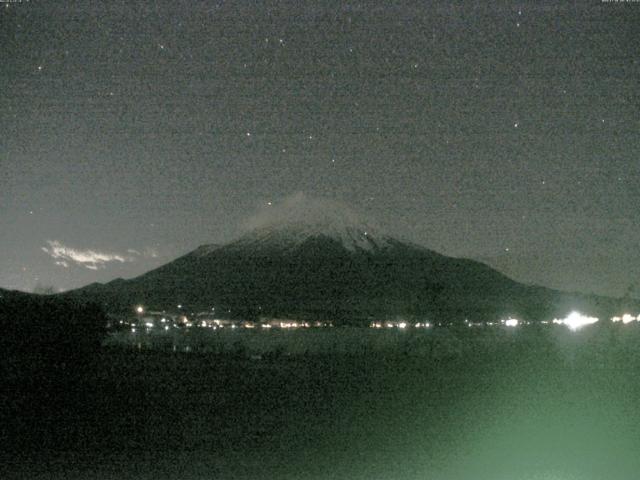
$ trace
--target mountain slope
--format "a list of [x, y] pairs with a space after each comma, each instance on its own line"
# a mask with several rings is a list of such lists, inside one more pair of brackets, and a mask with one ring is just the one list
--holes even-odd
[[360, 224], [332, 226], [297, 221], [258, 228], [228, 245], [204, 246], [163, 266], [131, 280], [119, 279], [104, 285], [94, 284], [66, 295], [100, 301], [108, 311], [130, 311], [133, 305], [143, 304], [151, 308], [175, 310], [178, 304], [191, 311], [216, 309], [217, 314], [247, 318], [262, 316], [289, 316], [363, 323], [367, 319], [401, 315], [424, 319], [460, 322], [465, 320], [496, 320], [509, 316], [537, 320], [563, 315], [574, 308], [603, 316], [619, 310], [614, 299], [563, 293], [548, 289], [520, 284], [479, 262], [444, 256], [420, 246], [400, 241]]

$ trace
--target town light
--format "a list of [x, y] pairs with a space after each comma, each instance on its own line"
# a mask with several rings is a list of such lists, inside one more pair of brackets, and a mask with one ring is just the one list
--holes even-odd
[[504, 321], [504, 325], [508, 327], [517, 327], [520, 322], [516, 319], [510, 318]]
[[580, 314], [579, 312], [573, 311], [566, 318], [562, 319], [554, 319], [553, 322], [555, 324], [562, 324], [574, 331], [586, 325], [594, 324], [600, 320], [595, 317], [591, 317]]
[[136, 307], [136, 311], [139, 315], [140, 314], [144, 313], [144, 307], [140, 305]]
[[631, 322], [636, 320], [636, 318], [630, 314], [624, 314], [622, 317], [622, 322], [625, 324], [627, 324]]

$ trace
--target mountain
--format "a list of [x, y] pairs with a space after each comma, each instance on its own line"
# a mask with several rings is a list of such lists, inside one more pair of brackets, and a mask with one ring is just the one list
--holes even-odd
[[24, 299], [37, 298], [38, 295], [33, 294], [16, 290], [8, 290], [0, 288], [0, 302], [5, 302], [13, 301], [17, 299]]
[[72, 298], [64, 298], [57, 295], [41, 295], [0, 289], [0, 348], [3, 354], [0, 364], [0, 374], [2, 378], [27, 379], [32, 383], [34, 378], [52, 378], [61, 373], [53, 371], [60, 365], [65, 363], [74, 364], [75, 372], [87, 365], [89, 356], [97, 351], [105, 333], [106, 317], [98, 306], [94, 304], [81, 303]]
[[217, 315], [245, 318], [269, 316], [321, 319], [358, 323], [374, 318], [402, 316], [433, 321], [496, 320], [510, 316], [522, 319], [540, 320], [563, 316], [575, 309], [604, 318], [621, 310], [620, 300], [605, 297], [571, 294], [519, 283], [477, 261], [444, 256], [422, 246], [396, 239], [361, 221], [348, 210], [331, 204], [320, 212], [306, 209], [260, 223], [239, 239], [224, 245], [205, 245], [163, 266], [130, 280], [117, 279], [106, 284], [95, 284], [63, 294], [77, 299], [97, 301], [108, 311], [131, 311], [134, 305], [141, 304], [150, 309], [176, 310], [180, 304], [183, 311], [193, 312], [214, 309]]

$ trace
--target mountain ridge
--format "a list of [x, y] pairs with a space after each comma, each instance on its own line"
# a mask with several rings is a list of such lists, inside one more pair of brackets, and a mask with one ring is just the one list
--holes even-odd
[[375, 230], [365, 232], [357, 226], [325, 232], [317, 227], [289, 223], [253, 229], [234, 241], [223, 245], [204, 245], [160, 267], [130, 280], [117, 279], [106, 284], [93, 285], [66, 293], [66, 295], [100, 302], [107, 311], [131, 311], [133, 305], [142, 304], [150, 308], [171, 310], [180, 305], [190, 311], [215, 309], [225, 315], [246, 318], [273, 316], [328, 319], [350, 323], [399, 315], [435, 321], [496, 320], [510, 316], [534, 320], [549, 319], [577, 308], [600, 315], [616, 311], [615, 299], [560, 292], [542, 287], [522, 284], [480, 262], [446, 256], [419, 245], [401, 241]]

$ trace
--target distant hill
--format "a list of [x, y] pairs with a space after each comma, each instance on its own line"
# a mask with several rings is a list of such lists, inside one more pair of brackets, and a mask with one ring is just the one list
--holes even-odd
[[[0, 377], [3, 383], [3, 388], [0, 394], [0, 420], [4, 439], [10, 440], [3, 448], [5, 452], [9, 449], [23, 453], [26, 448], [38, 447], [42, 452], [57, 448], [68, 448], [73, 437], [69, 434], [80, 421], [86, 422], [91, 419], [95, 409], [91, 399], [95, 397], [97, 370], [102, 342], [106, 334], [105, 327], [107, 320], [100, 308], [95, 305], [80, 304], [72, 299], [0, 290]], [[85, 446], [87, 437], [77, 439]], [[51, 425], [60, 425], [59, 429], [52, 430]]]
[[97, 301], [108, 311], [131, 311], [134, 305], [141, 304], [148, 308], [174, 310], [180, 305], [187, 312], [215, 309], [216, 315], [247, 318], [263, 316], [286, 316], [360, 323], [372, 318], [403, 316], [424, 320], [453, 322], [495, 320], [511, 316], [526, 320], [540, 320], [563, 316], [574, 309], [604, 318], [622, 311], [626, 306], [619, 300], [605, 297], [566, 293], [542, 287], [521, 284], [477, 261], [444, 256], [419, 245], [401, 241], [354, 219], [351, 213], [338, 210], [320, 221], [293, 215], [291, 219], [258, 227], [235, 241], [225, 245], [205, 245], [186, 255], [138, 277], [128, 280], [118, 279], [106, 284], [95, 284], [63, 294], [71, 298]]
[[81, 347], [91, 349], [100, 344], [106, 322], [106, 317], [100, 307], [93, 302], [80, 302], [72, 297], [68, 298], [58, 295], [41, 295], [0, 289], [0, 327], [3, 333], [0, 337], [0, 343], [5, 353], [16, 348], [41, 353], [39, 349], [46, 345], [49, 348], [58, 349], [66, 346], [76, 351]]
[[0, 301], [4, 301], [22, 298], [36, 297], [36, 295], [20, 291], [14, 290], [8, 290], [0, 288]]

